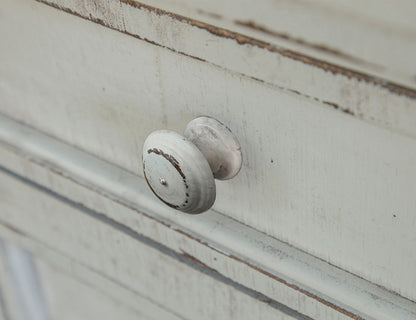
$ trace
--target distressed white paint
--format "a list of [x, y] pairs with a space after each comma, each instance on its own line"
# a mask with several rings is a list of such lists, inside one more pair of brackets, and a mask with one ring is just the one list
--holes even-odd
[[[415, 257], [413, 251], [415, 241], [416, 147], [414, 139], [367, 123], [299, 95], [267, 85], [113, 31], [37, 3], [21, 1], [2, 7], [1, 36], [9, 44], [1, 52], [1, 111], [136, 174], [142, 175], [139, 155], [145, 138], [151, 131], [165, 127], [180, 131], [197, 115], [208, 114], [224, 122], [237, 136], [244, 151], [244, 167], [235, 179], [217, 184], [218, 197], [214, 209], [358, 275], [412, 299], [416, 299]], [[369, 99], [377, 99], [377, 111], [405, 121], [415, 129], [415, 102], [374, 86], [364, 94]], [[237, 46], [235, 41], [214, 38], [218, 50], [230, 50], [223, 57], [228, 57], [235, 51], [251, 50], [255, 59], [263, 57], [256, 48]], [[299, 62], [281, 60], [291, 70], [290, 75], [300, 81], [309, 77]], [[358, 82], [351, 98], [362, 96], [363, 82]], [[340, 79], [354, 81], [341, 76], [324, 73], [335, 84]], [[183, 31], [206, 32], [185, 24]], [[324, 92], [333, 92], [334, 87], [329, 85]], [[155, 15], [154, 20], [171, 18]], [[401, 108], [403, 100], [409, 103], [405, 109]], [[135, 9], [131, 14], [148, 12]], [[289, 80], [289, 72], [281, 74]], [[174, 30], [182, 25], [176, 21]], [[248, 59], [247, 68], [254, 66]], [[315, 80], [321, 86], [321, 76]], [[276, 54], [264, 51], [276, 58]]]
[[241, 147], [237, 139], [233, 134], [230, 129], [217, 120], [209, 117], [198, 117], [188, 123], [185, 129], [184, 136], [190, 141], [197, 146], [207, 160], [209, 164], [215, 179], [224, 180], [228, 180], [236, 176], [240, 170], [242, 165], [242, 156]]
[[196, 214], [204, 212], [211, 208], [216, 198], [216, 191], [214, 178], [222, 180], [227, 180], [233, 177], [240, 171], [242, 163], [241, 147], [232, 132], [220, 122], [210, 117], [198, 117], [188, 123], [183, 136], [171, 130], [157, 130], [151, 133], [145, 140], [142, 153], [143, 173], [150, 188], [159, 199], [167, 205], [175, 209], [192, 214]]
[[[324, 314], [327, 319], [350, 319], [337, 306], [351, 313], [360, 315], [366, 319], [388, 320], [393, 319], [413, 319], [416, 311], [414, 304], [393, 294], [311, 256], [297, 250], [275, 239], [265, 235], [212, 210], [208, 213], [197, 217], [178, 214], [153, 199], [143, 180], [138, 177], [71, 147], [6, 119], [1, 119], [1, 140], [9, 142], [1, 148], [1, 165], [40, 184], [45, 187], [81, 205], [99, 212], [105, 216], [179, 253], [186, 253], [228, 278], [313, 318], [318, 318]], [[407, 279], [412, 275], [410, 268], [406, 275]], [[29, 229], [38, 227], [29, 223]]]
[[[281, 89], [296, 92], [309, 99], [325, 102], [327, 106], [335, 104], [339, 110], [346, 110], [361, 119], [416, 137], [416, 127], [414, 123], [416, 117], [415, 98], [415, 90], [407, 90], [389, 83], [386, 79], [382, 79], [360, 76], [349, 70], [342, 71], [324, 61], [318, 62], [266, 43], [221, 29], [210, 30], [208, 25], [193, 21], [194, 26], [184, 18], [172, 16], [169, 12], [161, 15], [158, 11], [134, 7], [115, 0], [99, 6], [91, 1], [52, 0], [48, 2], [70, 10], [85, 18], [97, 20], [110, 27], [139, 37], [178, 52], [193, 56], [228, 70], [260, 80]], [[411, 58], [401, 59], [406, 62], [414, 56], [415, 49], [406, 49], [399, 45], [400, 52], [407, 52]], [[175, 70], [171, 68], [170, 73], [180, 75]], [[407, 64], [405, 70], [413, 70]], [[19, 16], [23, 19], [24, 14], [20, 11]], [[396, 90], [395, 94], [386, 87]], [[66, 30], [61, 37], [66, 37]], [[381, 40], [384, 46], [384, 36]], [[97, 53], [91, 55], [97, 58]], [[192, 102], [191, 107], [198, 102]], [[222, 36], [214, 34], [219, 32]], [[414, 40], [411, 44], [416, 45]]]
[[[259, 297], [249, 295], [241, 289], [230, 284], [226, 279], [218, 278], [216, 274], [205, 269], [195, 262], [183, 263], [180, 258], [159, 250], [143, 241], [138, 240], [130, 234], [122, 232], [109, 223], [103, 223], [79, 210], [10, 177], [2, 173], [0, 185], [1, 207], [0, 213], [2, 222], [15, 227], [32, 239], [53, 248], [61, 253], [117, 282], [122, 286], [126, 287], [152, 299], [186, 319], [252, 319], [254, 314], [263, 319], [302, 319], [302, 317], [278, 305], [270, 304]], [[22, 196], [28, 201], [20, 201]]]
[[[414, 58], [416, 54], [416, 10], [413, 0], [389, 1], [368, 0], [364, 1], [344, 1], [324, 0], [320, 1], [262, 0], [234, 0], [228, 1], [196, 0], [143, 0], [141, 2], [234, 31], [262, 40], [333, 63], [395, 81], [414, 88], [416, 84], [416, 66]], [[248, 27], [243, 24], [252, 23], [254, 27]]]
[[149, 186], [156, 196], [167, 205], [178, 210], [192, 214], [196, 214], [201, 213], [211, 208], [216, 198], [216, 191], [214, 178], [209, 163], [199, 149], [191, 142], [181, 135], [173, 131], [165, 130], [158, 130], [151, 133], [145, 140], [142, 153], [144, 174]]

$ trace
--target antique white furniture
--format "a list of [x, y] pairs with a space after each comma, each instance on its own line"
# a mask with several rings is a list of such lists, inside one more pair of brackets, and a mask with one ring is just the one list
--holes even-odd
[[[399, 319], [416, 319], [416, 9], [413, 1], [305, 1], [105, 0], [0, 0], [0, 237], [2, 241], [0, 271], [0, 319]], [[146, 176], [160, 197], [171, 180], [160, 175], [159, 158], [146, 158], [153, 147], [170, 155], [191, 152], [199, 161], [180, 160], [192, 173], [195, 207], [188, 208], [186, 192], [179, 187], [171, 190], [174, 196], [184, 197], [182, 210], [203, 213], [190, 216], [167, 205], [155, 197], [145, 181]], [[232, 131], [231, 148], [236, 156], [228, 181], [214, 180], [219, 175], [206, 144], [184, 129], [201, 116], [216, 119]], [[169, 135], [146, 141], [153, 131], [165, 134]], [[166, 174], [176, 173], [166, 166]]]

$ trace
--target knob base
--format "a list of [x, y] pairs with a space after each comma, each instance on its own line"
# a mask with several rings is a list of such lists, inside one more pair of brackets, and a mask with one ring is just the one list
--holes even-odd
[[203, 116], [205, 117], [199, 117], [189, 122], [184, 132], [184, 136], [195, 145], [200, 150], [207, 160], [216, 179], [223, 180], [230, 179], [237, 175], [241, 168], [242, 164], [242, 156], [240, 144], [234, 135], [224, 124], [213, 118]]

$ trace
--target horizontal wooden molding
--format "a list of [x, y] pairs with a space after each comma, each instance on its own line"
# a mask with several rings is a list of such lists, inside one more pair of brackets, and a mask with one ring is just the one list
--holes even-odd
[[334, 319], [413, 319], [416, 314], [416, 304], [350, 273], [346, 272], [264, 234], [213, 210], [196, 218], [178, 213], [158, 202], [147, 188], [143, 179], [126, 171], [7, 118], [2, 116], [0, 120], [0, 166], [6, 171], [30, 180], [39, 187], [66, 198], [80, 206], [99, 213], [106, 220], [115, 222], [121, 228], [144, 236], [189, 260], [253, 290], [310, 318], [316, 318], [319, 313], [324, 313]]

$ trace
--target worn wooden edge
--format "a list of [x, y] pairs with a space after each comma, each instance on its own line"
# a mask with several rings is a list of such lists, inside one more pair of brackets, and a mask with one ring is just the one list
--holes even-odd
[[[242, 20], [236, 19], [232, 22], [238, 26], [254, 30], [267, 35], [285, 40], [322, 52], [326, 54], [337, 56], [343, 59], [354, 63], [360, 65], [366, 65], [375, 68], [382, 68], [382, 66], [373, 63], [351, 54], [345, 53], [338, 49], [332, 48], [328, 46], [321, 44], [314, 43], [304, 39], [297, 37], [292, 36], [286, 33], [275, 31], [252, 20]], [[334, 64], [330, 64], [338, 68], [347, 68]], [[297, 53], [299, 55], [303, 55], [298, 53]]]
[[[325, 71], [329, 71], [335, 75], [340, 74], [349, 78], [353, 78], [380, 86], [387, 89], [393, 93], [404, 95], [412, 98], [416, 98], [416, 90], [364, 73], [349, 69], [293, 51], [278, 47], [270, 43], [246, 36], [246, 35], [222, 28], [203, 22], [186, 17], [147, 5], [134, 0], [119, 0], [122, 2], [139, 9], [145, 9], [156, 14], [169, 16], [174, 19], [205, 30], [219, 37], [235, 40], [239, 45], [245, 45], [247, 44], [278, 53], [291, 59], [323, 69]], [[265, 33], [265, 29], [248, 22], [237, 21], [237, 24], [243, 24], [252, 28], [261, 29]], [[105, 21], [98, 19], [98, 23], [105, 25]], [[38, 0], [47, 4], [54, 5], [45, 0]], [[272, 33], [268, 29], [267, 33]], [[334, 53], [335, 50], [330, 51]], [[69, 12], [74, 14], [75, 12]]]
[[[97, 5], [90, 1], [85, 2], [61, 0], [37, 0], [37, 1], [66, 12], [91, 21], [136, 38], [203, 62], [234, 72], [279, 89], [286, 90], [321, 103], [328, 107], [363, 120], [391, 129], [416, 138], [416, 128], [413, 122], [416, 112], [416, 90], [364, 73], [346, 68], [275, 46], [269, 43], [238, 33], [131, 0], [116, 1], [104, 7]], [[173, 30], [178, 30], [185, 35], [189, 33], [196, 37], [192, 47], [182, 41], [167, 35]], [[286, 74], [292, 66], [286, 65], [287, 61], [291, 61], [299, 74], [293, 75]], [[285, 66], [283, 70], [276, 70], [266, 65], [277, 65], [278, 59], [284, 59], [278, 65]], [[225, 53], [230, 52], [230, 57], [218, 53], [218, 45]], [[237, 58], [236, 54], [231, 52], [231, 48], [241, 55]], [[214, 39], [224, 42], [212, 43]], [[264, 63], [260, 68], [256, 67], [259, 63]], [[345, 94], [347, 90], [355, 93]]]
[[[416, 304], [398, 295], [342, 270], [212, 210], [196, 218], [176, 213], [155, 200], [141, 178], [7, 118], [0, 116], [0, 166], [62, 196], [67, 196], [82, 206], [94, 210], [99, 203], [107, 203], [100, 208], [110, 207], [114, 210], [99, 212], [129, 229], [142, 225], [153, 226], [134, 230], [180, 254], [187, 258], [240, 284], [250, 287], [266, 297], [312, 318], [317, 314], [304, 312], [316, 309], [317, 305], [324, 308], [328, 314], [341, 315], [353, 319], [413, 319], [416, 315]], [[237, 277], [239, 273], [230, 271], [236, 268], [250, 271], [250, 279]], [[304, 310], [299, 310], [297, 304], [298, 298], [304, 301]], [[261, 285], [273, 281], [278, 290], [271, 290], [269, 285]], [[223, 268], [223, 264], [232, 266], [232, 268]], [[135, 224], [136, 219], [141, 221]]]
[[[349, 69], [289, 50], [275, 46], [267, 42], [252, 38], [240, 33], [235, 32], [193, 19], [144, 4], [134, 0], [120, 0], [120, 2], [141, 10], [146, 10], [155, 14], [167, 16], [173, 19], [207, 31], [212, 34], [219, 37], [235, 40], [240, 45], [250, 45], [270, 51], [278, 53], [281, 55], [297, 61], [317, 67], [325, 71], [328, 71], [335, 75], [339, 74], [348, 78], [352, 78], [379, 86], [384, 88], [395, 94], [404, 95], [414, 99], [416, 98], [416, 90], [398, 84], [384, 79], [378, 78], [368, 74]], [[86, 16], [82, 15], [78, 12], [57, 3], [49, 0], [35, 0], [80, 17], [87, 19], [105, 26], [110, 27], [109, 23], [104, 20], [96, 18], [92, 16]], [[238, 23], [247, 25], [247, 22], [238, 21]], [[127, 33], [125, 30], [117, 29], [119, 31]], [[191, 56], [202, 61], [203, 59]], [[129, 34], [133, 36], [141, 36]], [[150, 39], [145, 40], [150, 41]]]
[[[371, 46], [372, 36], [379, 38], [383, 37], [387, 50], [401, 46], [394, 43], [399, 38], [412, 47], [411, 40], [414, 35], [411, 28], [401, 28], [382, 19], [372, 18], [373, 12], [360, 15], [366, 10], [359, 10], [354, 7], [355, 12], [345, 12], [337, 2], [333, 5], [314, 2], [295, 3], [288, 1], [276, 3], [265, 1], [248, 2], [241, 5], [236, 1], [232, 1], [223, 6], [220, 1], [205, 2], [201, 1], [177, 0], [139, 0], [144, 3], [151, 6], [162, 7], [167, 11], [174, 12], [227, 29], [231, 29], [255, 38], [308, 55], [348, 68], [361, 70], [362, 73], [368, 73], [414, 89], [415, 79], [410, 69], [405, 72], [397, 70], [386, 57], [379, 59], [378, 50]], [[342, 40], [343, 36], [351, 36], [343, 29], [349, 25], [359, 26], [362, 31], [360, 40], [368, 39], [368, 48], [373, 55], [364, 57], [357, 52], [355, 46], [363, 46], [356, 42], [346, 44], [338, 42], [334, 43], [331, 39], [316, 37], [320, 32], [315, 29], [312, 35], [308, 34], [312, 21], [320, 21], [318, 28], [340, 29], [344, 30], [336, 37]], [[269, 15], [270, 10], [275, 10], [274, 19], [278, 20], [288, 12], [293, 12], [294, 17], [290, 20], [294, 24], [290, 27], [280, 23], [271, 21], [272, 16], [265, 17], [261, 14]], [[302, 21], [298, 16], [302, 11], [313, 17], [308, 21]], [[335, 20], [340, 24], [339, 28], [332, 24]], [[401, 47], [406, 52], [412, 52], [407, 48]], [[281, 12], [280, 8], [284, 8], [284, 13]], [[407, 12], [411, 6], [409, 3]], [[396, 14], [395, 18], [399, 18]]]

